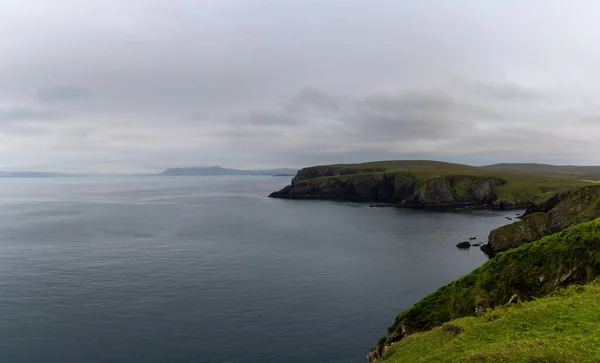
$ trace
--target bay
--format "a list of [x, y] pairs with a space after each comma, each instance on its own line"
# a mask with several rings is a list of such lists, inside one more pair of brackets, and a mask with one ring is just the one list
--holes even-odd
[[0, 179], [0, 362], [365, 362], [367, 353], [399, 313], [435, 289], [479, 266], [488, 259], [479, 249], [457, 250], [456, 243], [477, 235], [485, 240], [490, 230], [510, 222], [504, 218], [520, 211], [433, 211], [384, 208], [369, 208], [366, 204], [332, 201], [270, 199], [265, 196], [290, 182], [288, 178], [252, 176], [204, 177], [131, 177], [19, 179]]

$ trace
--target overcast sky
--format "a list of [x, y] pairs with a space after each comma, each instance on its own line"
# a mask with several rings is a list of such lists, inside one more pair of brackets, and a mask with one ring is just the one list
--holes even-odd
[[0, 4], [0, 169], [128, 172], [157, 171], [168, 167], [214, 165], [241, 167], [301, 166], [337, 162], [354, 162], [385, 159], [433, 159], [478, 164], [525, 161], [600, 165], [600, 1], [506, 1], [427, 1], [209, 0], [2, 0]]

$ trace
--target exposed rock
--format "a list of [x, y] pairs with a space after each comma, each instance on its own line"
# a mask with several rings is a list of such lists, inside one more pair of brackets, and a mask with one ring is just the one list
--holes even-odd
[[574, 267], [564, 274], [562, 275], [555, 281], [554, 286], [557, 287], [563, 285], [567, 282], [567, 283], [573, 278], [575, 273], [576, 273], [577, 269], [578, 268]]
[[471, 246], [470, 242], [466, 241], [462, 242], [461, 242], [456, 245], [459, 249], [463, 249], [470, 248]]
[[537, 240], [545, 236], [550, 234], [550, 230], [547, 215], [544, 213], [535, 213], [525, 217], [523, 220], [496, 229], [491, 232], [488, 239], [489, 241], [484, 251], [490, 255], [516, 247], [522, 244]]
[[295, 199], [302, 198], [319, 198], [361, 200], [417, 207], [422, 206], [486, 206], [491, 205], [498, 199], [496, 188], [506, 183], [504, 179], [494, 178], [483, 178], [471, 176], [447, 176], [421, 180], [409, 173], [395, 172], [380, 172], [376, 169], [361, 170], [351, 169], [337, 169], [333, 167], [312, 167], [300, 170], [297, 175], [292, 181], [291, 185], [271, 194], [270, 197]]
[[369, 362], [372, 362], [376, 360], [381, 358], [380, 354], [379, 353], [376, 349], [374, 349], [370, 351], [367, 357]]
[[392, 204], [372, 204], [374, 205], [369, 205], [369, 207], [374, 208], [385, 208], [394, 207], [394, 205]]
[[558, 232], [575, 225], [593, 220], [600, 217], [600, 185], [592, 185], [561, 192], [547, 194], [539, 197], [537, 201], [528, 208], [521, 221], [495, 229], [490, 233], [488, 246], [481, 247], [483, 251], [492, 256], [496, 253], [520, 246], [520, 245], [538, 240], [548, 235]]
[[409, 175], [390, 173], [381, 173], [379, 174], [370, 174], [352, 175], [329, 177], [319, 177], [311, 179], [306, 179], [296, 177], [292, 182], [292, 185], [288, 186], [277, 192], [272, 193], [270, 197], [295, 199], [302, 198], [320, 198], [377, 201], [385, 203], [400, 203], [406, 198], [410, 197], [415, 190], [417, 179]]

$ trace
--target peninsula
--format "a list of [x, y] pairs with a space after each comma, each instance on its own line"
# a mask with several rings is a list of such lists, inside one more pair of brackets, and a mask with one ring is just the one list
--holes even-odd
[[330, 199], [342, 199], [386, 203], [397, 206], [425, 207], [430, 206], [440, 207], [461, 206], [499, 208], [529, 207], [535, 200], [538, 195], [591, 184], [595, 180], [600, 179], [600, 167], [557, 166], [537, 164], [500, 164], [480, 167], [434, 161], [411, 161], [382, 161], [357, 164], [339, 164], [308, 167], [300, 170], [293, 179], [291, 184], [280, 190], [272, 193], [269, 197], [294, 199], [307, 198]]

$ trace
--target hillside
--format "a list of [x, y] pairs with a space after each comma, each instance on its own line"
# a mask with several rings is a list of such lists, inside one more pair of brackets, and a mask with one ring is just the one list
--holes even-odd
[[480, 315], [488, 309], [501, 306], [511, 301], [527, 301], [549, 295], [558, 288], [573, 284], [589, 283], [600, 275], [600, 219], [572, 227], [564, 231], [500, 254], [465, 276], [442, 287], [398, 315], [394, 323], [370, 354], [371, 359], [380, 358], [392, 344], [400, 341], [413, 334], [430, 330], [452, 320], [459, 318]]
[[507, 172], [526, 173], [542, 175], [551, 175], [571, 177], [583, 180], [589, 180], [600, 181], [600, 166], [592, 166], [554, 165], [529, 163], [515, 164], [504, 163], [502, 164], [496, 164], [483, 167], [485, 169], [496, 172]]
[[596, 280], [587, 286], [574, 286], [561, 290], [554, 295], [522, 304], [510, 304], [499, 309], [487, 312], [479, 317], [468, 317], [451, 321], [428, 332], [415, 334], [391, 346], [385, 354], [386, 362], [394, 363], [407, 362], [573, 362], [585, 362], [600, 361], [600, 342], [597, 334], [591, 333], [598, 330], [598, 312], [600, 308], [600, 282]]
[[332, 198], [362, 200], [416, 206], [458, 206], [473, 205], [503, 208], [521, 206], [527, 206], [532, 203], [537, 195], [589, 184], [589, 181], [583, 181], [572, 175], [564, 175], [556, 173], [532, 173], [515, 170], [499, 170], [488, 167], [481, 167], [432, 161], [382, 161], [357, 164], [342, 164], [318, 166], [301, 169], [293, 179], [291, 185], [271, 194], [273, 198]]
[[284, 168], [276, 169], [254, 170], [244, 170], [225, 168], [214, 166], [210, 166], [208, 167], [200, 167], [178, 168], [170, 168], [158, 174], [164, 176], [184, 176], [199, 175], [197, 176], [206, 175], [267, 175], [288, 176], [292, 176], [296, 174], [297, 170]]

